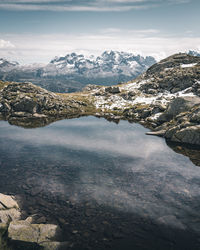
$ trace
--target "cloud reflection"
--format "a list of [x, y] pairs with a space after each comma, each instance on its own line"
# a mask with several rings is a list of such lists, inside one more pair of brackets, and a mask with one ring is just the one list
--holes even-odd
[[[184, 228], [185, 226], [192, 227], [200, 231], [199, 226], [192, 221], [199, 216], [196, 206], [200, 201], [199, 195], [200, 189], [198, 181], [194, 182], [193, 179], [200, 180], [200, 169], [196, 167], [184, 156], [174, 153], [165, 143], [163, 139], [156, 137], [145, 136], [146, 129], [139, 125], [133, 124], [123, 121], [118, 125], [99, 119], [92, 117], [60, 121], [45, 127], [32, 130], [24, 129], [12, 126], [5, 126], [6, 123], [0, 123], [0, 127], [2, 131], [0, 136], [1, 148], [1, 152], [7, 152], [11, 159], [15, 156], [16, 158], [25, 157], [29, 162], [28, 166], [22, 168], [24, 179], [31, 179], [30, 182], [33, 187], [40, 187], [43, 193], [51, 194], [53, 196], [58, 195], [63, 196], [68, 200], [78, 203], [88, 199], [95, 200], [98, 204], [102, 204], [118, 210], [136, 213], [143, 216], [147, 216], [165, 224], [168, 217], [168, 223], [174, 227]], [[33, 172], [37, 173], [34, 178]], [[25, 160], [22, 158], [22, 165]], [[38, 163], [35, 163], [37, 157]], [[5, 168], [1, 171], [7, 171]]]

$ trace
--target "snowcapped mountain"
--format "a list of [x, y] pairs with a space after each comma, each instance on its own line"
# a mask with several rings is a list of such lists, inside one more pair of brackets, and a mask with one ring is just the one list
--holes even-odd
[[200, 57], [200, 52], [189, 50], [188, 54], [193, 56], [197, 56]]
[[154, 58], [149, 56], [145, 58], [139, 55], [136, 56], [130, 53], [114, 51], [106, 51], [97, 57], [92, 56], [88, 58], [83, 55], [79, 55], [75, 53], [69, 54], [64, 57], [57, 57], [50, 62], [44, 69], [43, 76], [56, 75], [70, 75], [74, 74], [80, 76], [84, 76], [88, 78], [93, 78], [102, 77], [100, 78], [125, 76], [134, 78], [146, 70], [150, 66], [156, 62]]
[[0, 58], [0, 71], [7, 72], [11, 71], [13, 69], [19, 65], [19, 63], [17, 62], [10, 62], [7, 60], [3, 58]]
[[109, 85], [116, 84], [120, 82], [125, 82], [135, 78], [156, 62], [154, 58], [150, 56], [144, 57], [139, 55], [135, 55], [131, 53], [114, 51], [105, 51], [99, 56], [87, 56], [80, 54], [73, 53], [60, 57], [56, 57], [47, 64], [43, 65], [36, 64], [30, 65], [20, 65], [16, 62], [10, 62], [0, 58], [0, 79], [11, 81], [28, 81], [52, 91], [61, 92], [71, 92], [79, 90], [88, 84]]

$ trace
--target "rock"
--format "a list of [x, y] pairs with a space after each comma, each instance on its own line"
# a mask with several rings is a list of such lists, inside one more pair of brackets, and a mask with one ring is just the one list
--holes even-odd
[[[5, 195], [0, 193], [0, 205], [3, 205], [3, 208], [7, 208], [5, 209], [12, 208], [19, 208], [18, 204], [14, 198], [13, 196]], [[1, 210], [1, 206], [0, 208]]]
[[68, 242], [59, 242], [55, 240], [60, 236], [60, 229], [57, 225], [47, 224], [33, 224], [33, 216], [26, 217], [26, 220], [20, 220], [21, 216], [21, 213], [19, 209], [19, 206], [14, 197], [2, 194], [0, 194], [0, 249], [4, 245], [7, 250], [6, 241], [2, 243], [2, 235], [8, 230], [8, 237], [12, 243], [14, 241], [18, 242], [23, 245], [23, 242], [33, 243], [33, 247], [37, 245], [47, 250], [61, 249], [65, 250], [68, 245]]
[[12, 209], [0, 210], [0, 222], [5, 223], [9, 223], [11, 221], [19, 220], [21, 216], [21, 214], [18, 209], [14, 208], [10, 208]]
[[175, 98], [169, 105], [165, 113], [166, 114], [173, 117], [183, 112], [190, 111], [192, 107], [193, 107], [198, 104], [200, 104], [200, 98], [198, 97], [177, 97], [179, 98]]
[[34, 217], [30, 216], [26, 218], [25, 221], [30, 224], [33, 223], [33, 218]]
[[163, 122], [167, 122], [171, 120], [179, 114], [181, 113], [190, 111], [195, 105], [200, 105], [200, 98], [198, 97], [193, 97], [188, 96], [184, 97], [178, 97], [171, 101], [169, 105], [168, 106], [167, 110], [157, 118], [157, 121], [163, 123]]
[[0, 112], [4, 113], [8, 113], [11, 109], [10, 105], [6, 102], [5, 102], [1, 104], [0, 107]]
[[173, 88], [171, 91], [171, 93], [175, 93], [180, 91], [180, 89], [178, 88]]
[[146, 92], [146, 93], [154, 95], [155, 95], [159, 92], [155, 89], [148, 89]]
[[196, 123], [199, 124], [200, 122], [200, 109], [198, 109], [194, 111], [189, 117], [190, 122]]
[[108, 92], [112, 94], [116, 94], [120, 93], [120, 91], [119, 87], [107, 87], [106, 89], [105, 87], [105, 92]]
[[[11, 82], [3, 85], [0, 92], [0, 115], [1, 119], [7, 120], [11, 123], [19, 126], [26, 127], [39, 127], [60, 119], [67, 118], [77, 117], [86, 113], [89, 114], [95, 110], [95, 108], [92, 102], [92, 95], [85, 93], [71, 94], [56, 94], [45, 90], [41, 88], [30, 83], [19, 83]], [[103, 90], [104, 94], [106, 92]]]
[[86, 91], [97, 90], [101, 87], [100, 86], [91, 84], [89, 84], [85, 86], [82, 90], [82, 91]]
[[175, 133], [179, 130], [179, 127], [175, 126], [171, 128], [166, 131], [165, 136], [166, 139], [171, 139]]
[[162, 113], [162, 114], [158, 116], [156, 120], [158, 121], [156, 122], [162, 123], [170, 121], [173, 117], [172, 115], [166, 113]]
[[19, 210], [19, 208], [18, 204], [14, 198], [14, 197], [2, 194], [0, 194], [0, 222], [2, 223], [6, 223], [6, 224], [13, 220], [18, 220], [20, 218], [21, 214]]
[[147, 109], [143, 110], [142, 109], [142, 113], [141, 111], [140, 117], [144, 119], [151, 115], [151, 111], [149, 110], [145, 110]]
[[39, 225], [32, 225], [29, 223], [25, 221], [14, 221], [10, 223], [8, 230], [8, 237], [13, 240], [23, 241], [28, 242], [35, 242], [37, 243], [40, 236], [39, 227]]
[[59, 229], [59, 227], [55, 225], [47, 224], [31, 224], [26, 221], [18, 220], [20, 221], [13, 221], [9, 224], [8, 231], [8, 237], [13, 240], [29, 242], [34, 242], [39, 244], [42, 242], [48, 242], [55, 238], [57, 236]]
[[180, 130], [178, 130], [174, 133], [170, 139], [173, 141], [181, 142], [183, 143], [187, 143], [191, 144], [200, 145], [200, 125], [195, 125], [197, 126], [192, 126], [184, 128]]
[[38, 103], [30, 98], [31, 97], [25, 97], [20, 101], [18, 102], [13, 105], [13, 108], [15, 112], [25, 112], [32, 113], [32, 114], [36, 113], [36, 112], [38, 108]]
[[146, 132], [146, 135], [152, 135], [159, 136], [163, 137], [165, 134], [166, 130], [162, 130], [158, 131]]

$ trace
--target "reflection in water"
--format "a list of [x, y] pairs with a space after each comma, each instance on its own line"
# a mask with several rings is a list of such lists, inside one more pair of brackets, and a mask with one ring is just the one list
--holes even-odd
[[196, 166], [200, 166], [200, 146], [195, 146], [188, 144], [184, 144], [184, 145], [179, 143], [169, 142], [171, 141], [166, 141], [167, 145], [171, 148], [177, 153], [182, 154], [190, 158], [190, 159]]
[[[139, 125], [122, 121], [117, 125], [113, 123], [109, 123], [102, 119], [89, 117], [77, 119], [60, 121], [43, 128], [29, 130], [9, 125], [5, 122], [0, 123], [1, 132], [0, 137], [0, 192], [16, 194], [20, 197], [23, 207], [27, 214], [36, 214], [36, 223], [48, 222], [60, 224], [66, 237], [72, 244], [72, 248], [78, 249], [74, 242], [79, 241], [81, 245], [92, 249], [96, 243], [101, 250], [111, 246], [119, 241], [124, 243], [123, 239], [128, 237], [130, 244], [130, 249], [138, 244], [142, 244], [139, 249], [149, 249], [149, 244], [155, 247], [154, 249], [187, 249], [188, 244], [193, 244], [191, 249], [199, 249], [197, 238], [200, 234], [200, 218], [199, 214], [200, 200], [199, 194], [200, 190], [200, 169], [193, 164], [187, 157], [175, 153], [167, 146], [162, 138], [145, 136], [146, 129]], [[176, 238], [180, 235], [180, 243]], [[155, 238], [158, 243], [157, 248], [155, 244]], [[168, 226], [173, 233], [169, 233]], [[73, 231], [79, 231], [74, 235]], [[186, 232], [183, 236], [181, 232]]]

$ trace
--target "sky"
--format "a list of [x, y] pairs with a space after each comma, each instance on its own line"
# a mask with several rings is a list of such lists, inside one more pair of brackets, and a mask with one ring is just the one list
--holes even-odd
[[6, 58], [13, 61], [17, 61], [23, 64], [34, 63], [47, 63], [56, 56], [64, 55], [73, 52], [89, 55], [98, 55], [107, 50], [113, 50], [130, 52], [134, 54], [140, 54], [144, 56], [153, 56], [158, 60], [175, 53], [191, 50], [200, 51], [200, 17], [199, 13], [200, 7], [200, 0], [40, 0], [0, 0], [0, 57]]

